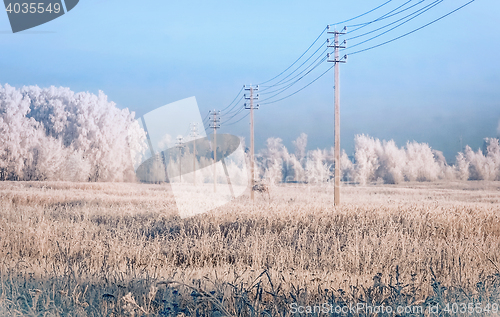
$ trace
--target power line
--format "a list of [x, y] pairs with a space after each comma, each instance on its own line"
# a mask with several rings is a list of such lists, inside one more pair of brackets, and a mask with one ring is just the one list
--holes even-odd
[[357, 27], [359, 27], [347, 33], [351, 33], [356, 31], [361, 28], [365, 27], [370, 24], [378, 21], [386, 19], [401, 13], [410, 9], [416, 6], [421, 3], [426, 1], [427, 0], [422, 0], [415, 4], [411, 6], [393, 14], [390, 14], [393, 12], [413, 1], [414, 0], [408, 0], [408, 1], [391, 11], [372, 21], [358, 24], [351, 25], [347, 25], [348, 28]]
[[[409, 7], [392, 14], [391, 13], [406, 5], [412, 1], [413, 0], [409, 0], [400, 6], [391, 11], [372, 21], [360, 24], [347, 26], [349, 28], [358, 26], [354, 29], [347, 33], [350, 34], [356, 32], [361, 29], [366, 27], [373, 23], [387, 19], [397, 15], [406, 11], [426, 1], [427, 0], [422, 0], [415, 4]], [[352, 39], [354, 38], [349, 38]]]
[[333, 65], [329, 68], [323, 73], [311, 82], [305, 86], [293, 93], [287, 96], [277, 100], [265, 103], [262, 103], [262, 105], [275, 103], [276, 102], [281, 101], [290, 97], [296, 94], [306, 88], [312, 84], [327, 73], [330, 70], [335, 66]]
[[356, 19], [366, 15], [384, 6], [392, 1], [393, 0], [390, 0], [373, 9], [355, 17], [350, 19], [335, 23], [331, 24], [330, 25], [330, 26], [335, 25], [342, 24]]
[[[293, 80], [302, 74], [310, 68], [326, 51], [326, 49], [308, 66], [298, 74], [290, 79], [284, 82], [283, 81], [295, 73], [317, 53], [323, 46], [323, 44], [327, 42], [327, 40], [318, 47], [318, 49], [311, 54], [305, 61], [290, 73], [286, 76], [276, 83], [266, 88], [269, 89], [276, 86], [280, 86], [284, 85]], [[240, 121], [244, 118], [248, 116], [248, 114], [234, 122], [230, 123], [229, 122], [238, 115], [239, 115], [244, 108], [243, 107], [237, 110], [235, 109], [244, 97], [244, 95], [235, 103], [243, 89], [245, 89], [245, 86], [243, 86], [236, 96], [234, 100], [225, 108], [222, 110], [224, 111], [233, 105], [229, 111], [225, 112], [221, 117], [232, 115], [224, 121], [224, 125], [231, 125], [235, 124]], [[277, 78], [282, 75], [296, 64], [300, 60], [304, 57], [311, 48], [316, 44], [319, 39], [323, 34], [328, 27], [325, 27], [314, 41], [303, 54], [288, 67], [278, 75], [274, 77], [269, 80], [262, 83], [263, 84], [267, 83]], [[280, 93], [286, 90], [304, 77], [317, 67], [319, 63], [316, 65], [303, 76], [294, 82], [286, 86], [269, 93], [272, 93], [277, 91], [282, 90]], [[211, 120], [207, 120], [210, 114], [209, 112], [203, 121], [205, 125]], [[324, 61], [324, 57], [320, 63]], [[209, 130], [209, 127], [204, 130]]]
[[[290, 79], [283, 82], [283, 81], [291, 75], [301, 67], [315, 55], [321, 48], [320, 46], [313, 55], [312, 55], [301, 65], [293, 72], [288, 75], [278, 82], [273, 85], [266, 88], [261, 91], [264, 91], [260, 94], [264, 94], [263, 95], [272, 93], [276, 91], [266, 92], [268, 90], [274, 87], [279, 86], [285, 85], [299, 76], [309, 69], [315, 63], [316, 63], [319, 58], [321, 58], [328, 49], [329, 48], [325, 48], [317, 58], [303, 70], [300, 72], [295, 76]], [[328, 42], [326, 40], [322, 45]]]
[[[274, 85], [275, 86], [282, 86], [292, 81], [296, 78], [303, 74], [306, 71], [317, 62], [319, 58], [321, 58], [328, 49], [329, 48], [325, 48], [323, 52], [308, 66], [298, 74], [290, 79], [284, 82], [278, 84], [278, 83]], [[270, 94], [280, 90], [284, 88], [278, 88], [277, 90], [266, 92], [260, 93], [263, 95]], [[273, 87], [273, 86], [268, 87], [270, 88]]]
[[[269, 100], [289, 89], [319, 66], [326, 58], [321, 59], [321, 61], [311, 68], [326, 50], [321, 53], [312, 63], [290, 79], [285, 80], [300, 70], [312, 57], [316, 55], [321, 47], [314, 52], [299, 66], [276, 83], [266, 87], [263, 91], [269, 90], [273, 87], [283, 86], [273, 91], [261, 92], [265, 94], [277, 93], [263, 101]], [[393, 22], [387, 24], [379, 28], [351, 38], [350, 39], [358, 38], [378, 31], [401, 21], [403, 22], [390, 29], [379, 34], [371, 38], [355, 44], [349, 48], [358, 46], [375, 39], [397, 28], [421, 15], [445, 0], [437, 0]], [[356, 54], [387, 44], [407, 36], [432, 24], [446, 17], [470, 4], [476, 0], [472, 0], [467, 3], [452, 11], [418, 28], [390, 40], [368, 48], [356, 51], [349, 55]], [[400, 14], [413, 8], [426, 0], [422, 0], [415, 4], [401, 10], [399, 10], [413, 0], [410, 0], [374, 20], [360, 24], [356, 24], [351, 26], [361, 26], [350, 33], [354, 32], [375, 22], [381, 21]], [[232, 108], [221, 116], [231, 116], [223, 122], [226, 125], [233, 125], [247, 117], [248, 114], [234, 122], [230, 123], [231, 120], [240, 114], [243, 108], [239, 109], [236, 108], [244, 96], [243, 96], [235, 103], [244, 88], [242, 88], [238, 93], [235, 98], [225, 109]], [[289, 70], [307, 54], [323, 34], [327, 28], [325, 28], [305, 52], [288, 67], [276, 76], [260, 84], [265, 84], [279, 77]], [[265, 102], [261, 104], [269, 104], [284, 100], [296, 94], [309, 86], [327, 73], [334, 65], [303, 87], [296, 91], [282, 98], [272, 101]], [[389, 0], [373, 9], [355, 17], [335, 24], [345, 23], [356, 19], [366, 15], [390, 3], [393, 0]]]
[[[314, 60], [312, 64], [307, 67], [298, 74], [290, 79], [284, 82], [283, 81], [288, 78], [299, 70], [303, 66], [320, 50], [324, 43], [309, 57], [300, 65], [294, 70], [286, 76], [276, 83], [263, 89], [263, 91], [268, 90], [273, 87], [277, 86], [281, 86], [286, 84], [293, 80], [302, 74], [315, 63], [318, 59], [327, 50], [325, 50]], [[306, 51], [302, 54], [288, 67], [280, 73], [274, 77], [270, 79], [259, 84], [262, 85], [270, 82], [279, 77], [285, 73], [290, 69], [305, 56], [310, 49], [314, 46], [328, 28], [327, 25], [321, 32], [313, 42], [306, 50]], [[303, 76], [296, 81], [286, 86], [281, 88], [269, 93], [277, 92], [280, 94], [288, 89], [317, 67], [317, 64], [314, 68], [309, 71]], [[387, 4], [393, 0], [390, 0], [373, 9], [346, 21], [338, 22], [338, 24], [350, 21], [356, 19], [376, 10]], [[238, 97], [244, 88], [242, 88], [238, 93], [233, 101], [225, 108], [221, 111], [224, 111], [230, 107], [235, 101]], [[239, 100], [225, 115], [231, 114], [233, 110], [238, 104], [241, 101]], [[236, 114], [240, 112], [237, 110]], [[234, 117], [233, 115], [230, 119]], [[325, 60], [323, 59], [321, 62]]]
[[[351, 48], [365, 43], [383, 35], [401, 26], [423, 14], [439, 4], [445, 0], [436, 0], [430, 4], [418, 10], [411, 13], [400, 19], [386, 25], [377, 29], [365, 33], [348, 39], [349, 40], [350, 40], [364, 36], [375, 32], [406, 19], [408, 19], [407, 20], [394, 27], [375, 36], [371, 38], [351, 46]], [[423, 11], [419, 13], [418, 14], [419, 11]], [[411, 18], [412, 15], [416, 15], [412, 17]]]
[[209, 122], [205, 121], [206, 122], [202, 122], [203, 126], [208, 126], [209, 124]]
[[242, 100], [243, 100], [244, 96], [243, 94], [241, 97], [235, 105], [228, 111], [222, 114], [221, 117], [223, 117], [231, 114], [233, 111], [239, 104]]
[[244, 87], [242, 87], [234, 99], [227, 107], [220, 111], [224, 111], [231, 106], [238, 97], [242, 91], [243, 91]]
[[[290, 88], [296, 83], [302, 79], [310, 73], [315, 69], [328, 58], [328, 55], [327, 55], [310, 70], [309, 71], [294, 82], [281, 89], [281, 91], [272, 96], [265, 99], [263, 101], [269, 100], [282, 93]], [[270, 102], [266, 103], [261, 103], [264, 104], [269, 104]], [[281, 98], [280, 100], [282, 100]]]
[[456, 12], [470, 4], [476, 0], [472, 0], [467, 3], [448, 13], [424, 25], [420, 27], [402, 35], [377, 45], [364, 49], [351, 53], [348, 55], [352, 55], [356, 54], [373, 49], [392, 42], [407, 36], [428, 26], [452, 14]]
[[327, 28], [325, 27], [321, 32], [317, 38], [315, 40], [301, 56], [296, 60], [287, 68], [283, 71], [274, 77], [266, 81], [259, 84], [257, 85], [262, 85], [271, 81], [277, 78], [287, 71], [289, 69], [295, 65], [306, 53], [310, 50], [323, 34], [326, 30]]
[[207, 119], [210, 113], [209, 111], [202, 121], [203, 122]]
[[269, 94], [270, 92], [264, 92], [270, 89], [274, 87], [283, 85], [289, 82], [295, 78], [299, 76], [304, 72], [320, 58], [326, 51], [326, 49], [322, 51], [318, 57], [308, 66], [293, 77], [291, 79], [284, 81], [286, 79], [292, 75], [296, 72], [306, 63], [322, 48], [325, 43], [328, 43], [329, 40], [327, 39], [321, 45], [310, 57], [305, 60], [302, 64], [289, 74], [283, 78], [281, 80], [270, 86], [267, 86], [265, 89], [261, 90], [265, 93], [262, 94]]
[[225, 126], [230, 126], [235, 124], [241, 121], [247, 117], [249, 117], [247, 116], [251, 113], [248, 112], [246, 115], [234, 122], [230, 123], [224, 123]]
[[225, 124], [233, 118], [244, 110], [244, 107], [241, 107], [243, 108], [239, 108], [241, 109], [236, 112], [236, 113], [226, 120], [225, 121], [223, 124]]

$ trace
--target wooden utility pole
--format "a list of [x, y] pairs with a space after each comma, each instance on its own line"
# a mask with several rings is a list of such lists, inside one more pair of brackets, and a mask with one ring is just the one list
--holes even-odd
[[254, 108], [258, 110], [259, 104], [255, 108], [253, 101], [258, 99], [259, 96], [254, 97], [253, 93], [258, 90], [258, 86], [254, 87], [253, 88], [251, 84], [248, 88], [244, 85], [244, 89], [250, 91], [250, 96], [248, 97], [244, 95], [245, 99], [250, 101], [249, 107], [245, 102], [245, 108], [250, 110], [250, 165], [251, 173], [250, 171], [251, 179], [251, 199], [254, 200], [254, 193], [253, 189], [255, 185], [254, 166], [254, 116], [253, 112]]
[[197, 123], [191, 123], [191, 136], [193, 139], [193, 182], [196, 187], [196, 160], [197, 162], [196, 155], [196, 139], [198, 135], [197, 130]]
[[216, 153], [217, 149], [217, 145], [216, 132], [219, 127], [220, 129], [220, 119], [218, 116], [221, 112], [214, 109], [211, 114], [212, 114], [213, 118], [212, 119], [211, 126], [209, 127], [213, 128], [214, 132], [213, 156], [214, 179], [214, 193], [216, 193], [216, 186], [217, 178], [216, 169], [217, 155]]
[[179, 150], [179, 172], [180, 182], [182, 182], [182, 171], [181, 167], [182, 159], [182, 150], [184, 146], [183, 136], [179, 136], [177, 139], [177, 147]]
[[[339, 49], [346, 47], [339, 45], [339, 35], [345, 34], [345, 32], [339, 32], [335, 31], [328, 31], [328, 34], [334, 34], [334, 45], [328, 45], [328, 47], [334, 48], [334, 60], [327, 60], [334, 63], [334, 105], [335, 109], [334, 128], [335, 147], [334, 160], [334, 205], [340, 205], [340, 84], [339, 63], [345, 63], [346, 61], [347, 55], [344, 56], [344, 60], [339, 59]], [[343, 31], [347, 31], [345, 26]], [[343, 44], [347, 43], [344, 40]]]

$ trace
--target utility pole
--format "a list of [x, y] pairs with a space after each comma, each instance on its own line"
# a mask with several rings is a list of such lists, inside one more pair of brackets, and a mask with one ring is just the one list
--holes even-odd
[[216, 193], [216, 186], [217, 178], [216, 169], [217, 153], [216, 155], [217, 148], [216, 129], [220, 128], [220, 116], [220, 111], [216, 111], [215, 109], [210, 113], [213, 117], [211, 121], [210, 128], [213, 128], [214, 132], [214, 138], [213, 153], [213, 157], [214, 177], [214, 193]]
[[193, 182], [196, 187], [196, 160], [197, 162], [196, 155], [196, 137], [198, 136], [197, 129], [197, 123], [191, 123], [191, 136], [193, 139]]
[[[346, 54], [343, 61], [339, 57], [339, 49], [346, 47], [339, 45], [339, 35], [343, 35], [347, 29], [345, 26], [342, 32], [335, 31], [328, 31], [328, 34], [334, 34], [334, 45], [328, 45], [329, 48], [334, 48], [334, 60], [328, 59], [328, 62], [334, 62], [334, 105], [335, 109], [334, 128], [335, 147], [334, 160], [334, 205], [336, 206], [340, 204], [340, 93], [340, 84], [339, 63], [345, 63], [347, 58]], [[341, 44], [345, 45], [346, 41]], [[330, 29], [328, 25], [326, 29]]]
[[248, 106], [245, 102], [245, 109], [250, 110], [250, 147], [251, 145], [250, 152], [251, 178], [251, 199], [254, 200], [254, 195], [253, 188], [255, 184], [254, 169], [254, 117], [253, 110], [258, 109], [259, 105], [257, 104], [255, 108], [254, 105], [253, 100], [258, 100], [259, 96], [258, 94], [254, 98], [254, 91], [258, 91], [258, 85], [253, 88], [251, 84], [247, 88], [245, 84], [244, 89], [250, 92], [250, 96], [248, 98], [245, 93], [244, 97], [247, 101], [248, 99], [250, 103]]
[[177, 139], [176, 147], [179, 149], [179, 172], [180, 182], [182, 182], [182, 170], [181, 168], [182, 150], [184, 146], [183, 136], [179, 136]]

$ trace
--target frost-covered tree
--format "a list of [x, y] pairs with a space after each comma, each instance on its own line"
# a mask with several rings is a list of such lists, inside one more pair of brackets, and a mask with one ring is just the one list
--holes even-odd
[[485, 141], [487, 156], [490, 163], [493, 167], [491, 171], [491, 174], [490, 179], [495, 180], [500, 180], [500, 141], [499, 139], [491, 138], [486, 138]]
[[439, 165], [436, 161], [432, 150], [428, 144], [424, 143], [419, 143], [415, 142], [407, 142], [406, 149], [407, 163], [404, 172], [405, 178], [409, 181], [434, 181], [439, 178], [441, 170]]
[[36, 131], [39, 126], [35, 120], [26, 117], [30, 110], [30, 100], [21, 94], [21, 92], [7, 85], [4, 87], [0, 86], [0, 180], [19, 180], [25, 178], [25, 167], [29, 166], [29, 170], [28, 174], [33, 173], [32, 168], [34, 156], [31, 152], [36, 145], [35, 140]]
[[[247, 167], [246, 154], [241, 150], [235, 151], [227, 157], [223, 158], [227, 167], [228, 173], [232, 184], [238, 186], [248, 186], [248, 174], [249, 170]], [[245, 149], [245, 142], [244, 138], [240, 138], [240, 145], [241, 149]]]
[[76, 181], [81, 180], [85, 181], [88, 179], [81, 179], [75, 180], [74, 175], [79, 173], [79, 169], [84, 167], [74, 165], [75, 161], [71, 151], [63, 146], [62, 141], [52, 137], [47, 137], [43, 131], [39, 130], [37, 132], [38, 136], [36, 144], [29, 153], [29, 157], [33, 156], [33, 160], [31, 165], [29, 168], [30, 172], [28, 176], [25, 172], [24, 180], [65, 180]]
[[295, 182], [300, 183], [305, 182], [306, 177], [305, 175], [305, 171], [302, 163], [298, 160], [296, 156], [292, 154], [289, 158], [286, 163], [287, 169], [287, 171], [285, 179], [286, 182]]
[[88, 181], [88, 176], [91, 171], [91, 165], [89, 161], [84, 160], [81, 151], [72, 151], [67, 157], [63, 171], [64, 175], [62, 178], [63, 179], [76, 182], [81, 182]]
[[309, 183], [324, 183], [328, 181], [331, 177], [330, 165], [328, 164], [326, 151], [319, 149], [308, 151], [306, 166], [305, 165], [306, 181]]
[[405, 150], [398, 148], [394, 141], [390, 140], [391, 141], [383, 141], [383, 149], [380, 153], [381, 159], [380, 157], [381, 164], [379, 173], [379, 177], [383, 179], [385, 183], [393, 184], [397, 184], [404, 181], [405, 176], [404, 171], [406, 167], [407, 163], [407, 156]]
[[122, 181], [134, 179], [134, 161], [137, 162], [137, 155], [145, 150], [145, 133], [134, 119], [134, 114], [125, 109], [118, 109], [115, 103], [108, 101], [106, 95], [100, 91], [98, 95], [87, 93], [75, 93], [68, 88], [59, 87], [41, 88], [34, 86], [24, 87], [19, 89], [6, 85], [0, 88], [0, 148], [0, 180], [67, 180], [90, 181]]
[[128, 147], [130, 151], [130, 155], [132, 162], [134, 171], [136, 170], [140, 164], [144, 161], [146, 157], [146, 153], [148, 149], [148, 146], [146, 142], [147, 138], [145, 131], [139, 125], [138, 121], [134, 120], [130, 124], [127, 130], [128, 135], [127, 137]]
[[294, 141], [293, 140], [293, 144], [295, 147], [295, 155], [298, 161], [302, 162], [306, 156], [307, 138], [307, 134], [303, 133], [301, 133], [298, 138]]
[[380, 165], [378, 153], [382, 153], [382, 146], [379, 140], [362, 134], [363, 135], [355, 135], [355, 158], [356, 166], [355, 181], [363, 185], [370, 181], [375, 180], [376, 172]]
[[483, 180], [488, 179], [489, 173], [489, 168], [487, 165], [487, 158], [485, 157], [480, 149], [476, 153], [467, 145], [465, 148], [464, 152], [466, 159], [469, 164], [469, 180]]
[[[407, 181], [427, 182], [441, 180], [500, 180], [500, 139], [486, 138], [482, 149], [475, 152], [466, 146], [464, 153], [457, 153], [455, 166], [448, 165], [442, 152], [432, 149], [427, 143], [409, 142], [403, 147], [399, 148], [393, 140], [384, 141], [365, 135], [355, 135], [355, 145], [354, 162], [352, 162], [344, 151], [341, 156], [341, 181], [353, 181], [360, 184], [380, 182], [395, 184]], [[260, 177], [265, 178], [275, 183], [280, 182], [291, 182], [324, 183], [333, 178], [334, 156], [334, 149], [324, 150], [318, 149], [305, 152], [305, 146], [308, 135], [302, 134], [294, 143], [296, 154], [289, 154], [279, 138], [271, 138], [267, 140], [267, 146], [258, 156], [258, 168]]]
[[491, 138], [486, 138], [484, 143], [483, 150], [479, 150], [475, 152], [468, 146], [466, 146], [464, 155], [468, 164], [469, 180], [500, 180], [500, 148], [499, 139]]
[[431, 149], [429, 145], [424, 143], [408, 142], [405, 148], [399, 148], [393, 140], [389, 141], [381, 141], [365, 135], [357, 135], [355, 138], [355, 157], [354, 180], [360, 184], [364, 184], [382, 179], [386, 183], [396, 184], [405, 181], [434, 181], [439, 179], [454, 178], [454, 173], [453, 168], [448, 166], [442, 152]]
[[465, 181], [469, 179], [469, 167], [470, 163], [462, 152], [459, 152], [456, 158], [455, 168], [456, 178], [460, 180], [464, 180]]
[[349, 181], [353, 180], [355, 171], [353, 162], [351, 161], [345, 151], [343, 149], [342, 154], [340, 160], [341, 166], [341, 170], [340, 168], [341, 174], [341, 180], [344, 181]]
[[261, 163], [264, 172], [263, 177], [265, 180], [271, 184], [281, 183], [283, 179], [283, 168], [284, 162], [288, 159], [289, 155], [286, 147], [282, 144], [282, 140], [279, 138], [269, 138], [266, 142], [266, 148], [260, 153]]

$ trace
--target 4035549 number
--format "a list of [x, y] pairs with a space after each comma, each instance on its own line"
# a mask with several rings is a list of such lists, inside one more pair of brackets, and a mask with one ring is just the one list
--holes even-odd
[[444, 307], [443, 311], [450, 314], [454, 315], [459, 314], [481, 314], [483, 313], [488, 314], [492, 313], [496, 315], [500, 311], [499, 304], [495, 303], [489, 304], [491, 303], [483, 304], [478, 302], [474, 303], [455, 303], [451, 304], [449, 303]]
[[18, 13], [27, 14], [34, 14], [51, 13], [58, 14], [61, 10], [61, 6], [59, 3], [44, 5], [44, 3], [8, 3], [10, 4], [6, 7], [6, 11], [11, 14], [13, 13], [18, 14]]

